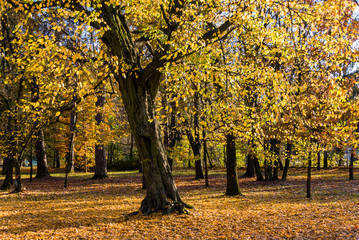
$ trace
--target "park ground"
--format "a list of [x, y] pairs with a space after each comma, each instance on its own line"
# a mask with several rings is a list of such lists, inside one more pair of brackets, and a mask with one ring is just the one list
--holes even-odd
[[[129, 213], [137, 211], [146, 191], [141, 189], [141, 175], [137, 172], [109, 172], [110, 178], [102, 180], [91, 180], [92, 173], [75, 173], [71, 175], [69, 189], [63, 189], [63, 173], [52, 173], [52, 177], [45, 179], [35, 179], [30, 183], [28, 174], [24, 174], [25, 191], [19, 194], [11, 194], [5, 191], [0, 192], [0, 239], [359, 239], [359, 180], [348, 181], [348, 169], [313, 170], [312, 199], [306, 199], [305, 178], [305, 169], [290, 169], [290, 174], [287, 181], [257, 182], [253, 179], [239, 179], [242, 196], [230, 197], [224, 195], [226, 179], [224, 169], [210, 170], [209, 187], [204, 186], [204, 180], [193, 180], [194, 170], [175, 170], [174, 174], [182, 199], [195, 207], [188, 215], [164, 215], [157, 213], [147, 216], [140, 214], [131, 217]], [[354, 178], [359, 178], [357, 173]]]

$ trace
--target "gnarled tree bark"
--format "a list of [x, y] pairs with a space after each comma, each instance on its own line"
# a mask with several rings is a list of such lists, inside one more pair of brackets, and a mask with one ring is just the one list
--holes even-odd
[[127, 113], [128, 118], [142, 164], [144, 177], [146, 181], [146, 195], [141, 204], [140, 210], [145, 214], [158, 211], [169, 213], [176, 211], [185, 212], [185, 207], [191, 207], [182, 201], [174, 182], [161, 136], [161, 131], [159, 123], [156, 119], [155, 106], [155, 100], [162, 77], [158, 69], [163, 63], [160, 55], [155, 55], [153, 60], [146, 68], [142, 69], [139, 58], [124, 17], [120, 9], [111, 6], [103, 5], [102, 10], [102, 17], [108, 25], [109, 29], [104, 35], [102, 39], [110, 50], [111, 54], [123, 60], [134, 69], [132, 72], [121, 72], [121, 69], [117, 69], [119, 73], [114, 72], [115, 78], [118, 83], [121, 92], [121, 96]]

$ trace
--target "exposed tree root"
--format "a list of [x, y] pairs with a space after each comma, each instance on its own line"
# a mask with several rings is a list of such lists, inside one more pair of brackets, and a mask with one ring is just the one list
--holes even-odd
[[166, 204], [164, 206], [160, 206], [158, 203], [155, 207], [153, 204], [149, 204], [146, 198], [142, 201], [142, 202], [139, 210], [128, 214], [126, 215], [126, 219], [130, 218], [129, 217], [137, 215], [137, 214], [141, 213], [146, 216], [147, 216], [153, 213], [162, 212], [163, 215], [174, 214], [172, 213], [185, 214], [189, 214], [189, 211], [186, 209], [194, 209], [194, 207], [182, 201], [175, 201], [171, 202], [166, 200]]
[[157, 212], [161, 212], [165, 215], [175, 213], [184, 214], [188, 214], [190, 213], [186, 210], [189, 209], [193, 209], [193, 207], [181, 201], [175, 201], [171, 202], [167, 201], [165, 205], [160, 206], [162, 205], [153, 206], [153, 204], [148, 204], [148, 202], [144, 199], [141, 205], [140, 211], [145, 215], [149, 215], [149, 214]]
[[101, 176], [95, 175], [90, 179], [103, 179], [110, 178], [106, 175], [107, 176]]

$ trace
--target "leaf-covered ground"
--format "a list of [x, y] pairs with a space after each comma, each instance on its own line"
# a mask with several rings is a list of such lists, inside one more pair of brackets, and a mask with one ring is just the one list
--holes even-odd
[[63, 190], [63, 178], [56, 174], [45, 180], [34, 179], [31, 183], [28, 179], [24, 180], [26, 191], [20, 194], [10, 194], [0, 191], [0, 239], [359, 239], [359, 191], [358, 180], [348, 181], [347, 169], [339, 169], [315, 171], [313, 178], [313, 198], [309, 200], [305, 198], [305, 171], [291, 169], [292, 173], [287, 182], [256, 182], [252, 179], [240, 179], [240, 185], [243, 196], [231, 197], [224, 196], [225, 186], [225, 175], [223, 170], [211, 170], [209, 187], [204, 187], [204, 181], [193, 180], [193, 170], [185, 170], [175, 171], [176, 181], [183, 199], [196, 208], [190, 211], [190, 215], [169, 215], [153, 214], [149, 216], [138, 215], [128, 217], [128, 213], [138, 210], [145, 191], [141, 189], [141, 175], [135, 172], [119, 173], [110, 173], [111, 178], [103, 180], [90, 180], [91, 174], [74, 174], [70, 179], [70, 188]]

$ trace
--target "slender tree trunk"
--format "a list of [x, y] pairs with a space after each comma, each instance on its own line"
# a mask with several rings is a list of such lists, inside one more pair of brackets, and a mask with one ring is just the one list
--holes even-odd
[[68, 176], [74, 169], [74, 157], [75, 153], [74, 149], [75, 133], [77, 118], [76, 107], [76, 105], [72, 111], [71, 110], [70, 123], [69, 139], [68, 146], [68, 151], [66, 157], [66, 164], [65, 175], [64, 188], [67, 188], [68, 186]]
[[200, 156], [201, 150], [200, 132], [199, 127], [199, 95], [196, 91], [194, 98], [194, 107], [196, 112], [194, 115], [194, 126], [195, 140], [193, 145], [194, 147], [193, 149], [194, 155], [198, 157], [195, 161], [195, 179], [202, 179], [204, 178], [203, 169], [202, 160]]
[[320, 162], [321, 156], [320, 155], [320, 151], [318, 151], [317, 156], [317, 170], [320, 171], [321, 165], [320, 167]]
[[15, 158], [15, 175], [14, 188], [13, 192], [16, 193], [18, 193], [22, 191], [22, 187], [21, 172], [21, 159]]
[[268, 167], [268, 161], [266, 158], [264, 161], [264, 168], [265, 180], [269, 181], [267, 180], [269, 180]]
[[204, 129], [202, 130], [203, 138], [203, 159], [205, 170], [205, 186], [209, 186], [208, 178], [208, 174], [207, 159], [207, 155], [206, 153], [207, 149], [206, 134]]
[[30, 147], [30, 159], [29, 163], [30, 167], [30, 182], [32, 182], [33, 178], [33, 140], [31, 140]]
[[323, 169], [328, 169], [328, 152], [326, 151], [324, 151], [323, 167]]
[[342, 150], [339, 150], [338, 157], [339, 155], [338, 167], [342, 167], [344, 165], [343, 161], [344, 163], [343, 159], [343, 155], [345, 154], [342, 154]]
[[212, 162], [211, 159], [208, 149], [208, 147], [206, 147], [206, 152], [208, 161], [211, 169], [214, 167]]
[[349, 171], [349, 180], [354, 180], [354, 147], [352, 146], [350, 158]]
[[[271, 158], [269, 161], [267, 157], [266, 156], [264, 164], [265, 180], [270, 181], [271, 181], [273, 177], [272, 172], [272, 166], [273, 162]], [[265, 151], [271, 151], [270, 146], [270, 141], [265, 139], [264, 144]]]
[[44, 136], [43, 130], [39, 130], [38, 132], [37, 130], [36, 137], [35, 148], [37, 163], [37, 171], [36, 178], [41, 178], [50, 176], [48, 168], [47, 160], [47, 156], [46, 152]]
[[1, 190], [6, 190], [10, 189], [11, 185], [14, 183], [13, 176], [14, 159], [13, 156], [9, 155], [8, 156], [4, 158], [3, 164], [3, 168], [5, 176], [5, 178], [1, 187]]
[[286, 181], [288, 173], [290, 161], [291, 155], [292, 144], [288, 142], [287, 142], [286, 146], [285, 163], [284, 169], [283, 171], [282, 180], [285, 181]]
[[[191, 168], [191, 161], [189, 158], [188, 163], [188, 168]], [[189, 146], [188, 156], [189, 155], [190, 157], [191, 151], [191, 146]]]
[[108, 152], [107, 163], [108, 168], [112, 168], [113, 167], [114, 155], [114, 145], [115, 144], [111, 143], [108, 148]]
[[202, 165], [202, 161], [200, 157], [201, 145], [199, 138], [199, 135], [198, 137], [196, 133], [195, 136], [195, 140], [192, 135], [188, 130], [187, 132], [187, 136], [189, 141], [192, 148], [193, 153], [196, 158], [199, 158], [195, 160], [195, 179], [203, 179], [204, 177]]
[[56, 168], [60, 168], [60, 161], [59, 152], [60, 151], [56, 150]]
[[[172, 171], [173, 165], [173, 159], [171, 155], [172, 150], [175, 145], [177, 138], [176, 140], [177, 130], [175, 129], [176, 123], [176, 111], [177, 113], [176, 105], [174, 101], [170, 101], [170, 106], [171, 112], [170, 110], [169, 116], [166, 122], [166, 124], [164, 128], [164, 145], [167, 152], [168, 160], [171, 169]], [[163, 108], [168, 107], [167, 104], [168, 104], [167, 99], [167, 95], [166, 91], [164, 91], [162, 99], [162, 106]]]
[[311, 152], [309, 152], [308, 164], [307, 177], [307, 196], [305, 197], [310, 198], [311, 198], [311, 167], [312, 163], [311, 156]]
[[273, 176], [272, 180], [278, 180], [279, 179], [278, 174], [279, 167], [278, 160], [279, 159], [276, 159], [274, 168], [273, 169]]
[[271, 150], [274, 154], [275, 158], [274, 161], [273, 176], [272, 180], [277, 180], [279, 179], [278, 175], [279, 165], [279, 159], [280, 149], [278, 145], [280, 144], [280, 141], [276, 139], [272, 138], [273, 139], [270, 139]]
[[227, 186], [226, 195], [228, 195], [232, 196], [241, 194], [240, 191], [238, 183], [237, 170], [237, 163], [236, 154], [235, 139], [234, 135], [231, 133], [227, 133], [226, 138], [227, 145], [226, 143], [227, 149], [226, 151], [227, 155], [226, 167], [227, 171]]
[[[172, 111], [170, 114], [170, 120], [168, 128], [168, 146], [166, 146], [168, 154], [169, 152], [169, 155], [175, 146], [176, 146], [176, 142], [180, 141], [181, 139], [181, 134], [177, 128], [176, 130], [176, 115], [177, 109], [176, 105], [174, 101], [171, 101], [170, 106], [171, 104]], [[168, 157], [168, 160], [172, 171], [173, 165], [173, 159], [172, 157]]]
[[[95, 173], [92, 179], [101, 179], [106, 178], [108, 177], [107, 172], [107, 164], [106, 157], [105, 148], [104, 144], [96, 144], [95, 149]], [[102, 94], [97, 97], [96, 106], [99, 110], [100, 109], [95, 118], [96, 118], [97, 125], [100, 125], [103, 121], [103, 117], [101, 111], [105, 103], [105, 98]]]
[[279, 169], [283, 171], [284, 169], [283, 163], [282, 162], [280, 158], [280, 156], [278, 161], [279, 163]]
[[[129, 160], [132, 161], [133, 159], [133, 153], [134, 141], [134, 137], [132, 133], [131, 134], [130, 139], [130, 143], [129, 156]], [[141, 171], [142, 173], [142, 170]]]

